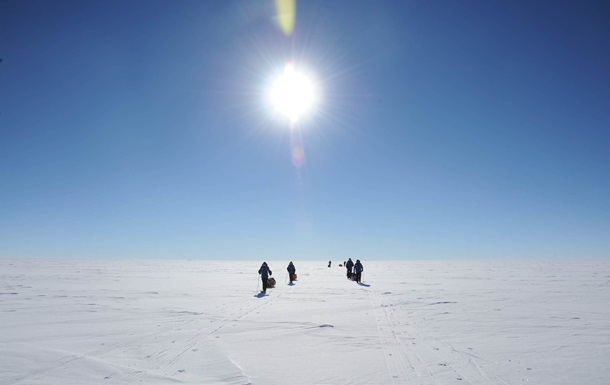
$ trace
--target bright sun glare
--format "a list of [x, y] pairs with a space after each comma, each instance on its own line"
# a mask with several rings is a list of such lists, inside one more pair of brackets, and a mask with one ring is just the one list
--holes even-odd
[[304, 74], [296, 71], [293, 63], [287, 63], [282, 74], [272, 83], [270, 90], [270, 96], [271, 104], [277, 112], [289, 118], [291, 122], [295, 122], [304, 114], [311, 110], [316, 100], [316, 94], [314, 85], [311, 79]]

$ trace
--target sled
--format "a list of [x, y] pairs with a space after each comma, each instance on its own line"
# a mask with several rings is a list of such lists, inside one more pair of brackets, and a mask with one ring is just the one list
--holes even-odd
[[276, 282], [275, 278], [271, 277], [267, 279], [267, 287], [270, 288], [274, 288], [276, 283]]

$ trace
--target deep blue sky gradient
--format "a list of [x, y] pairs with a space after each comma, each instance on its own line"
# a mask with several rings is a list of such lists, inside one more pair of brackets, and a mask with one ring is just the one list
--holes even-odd
[[[610, 7], [607, 2], [543, 1], [490, 2], [486, 1], [299, 1], [294, 35], [286, 38], [274, 24], [272, 1], [233, 1], [4, 1], [0, 3], [0, 188], [0, 256], [276, 259], [374, 259], [524, 257], [610, 257]], [[324, 95], [318, 110], [298, 125], [306, 153], [306, 165], [296, 169], [290, 161], [291, 132], [287, 124], [273, 117], [264, 97], [266, 83], [290, 59], [314, 72]]]

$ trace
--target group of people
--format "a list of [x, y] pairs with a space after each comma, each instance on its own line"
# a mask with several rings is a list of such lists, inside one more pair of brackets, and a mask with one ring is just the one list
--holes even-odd
[[[268, 281], [269, 277], [273, 274], [266, 262], [263, 263], [258, 271], [260, 275], [262, 282], [262, 293], [266, 293], [266, 289], [268, 288]], [[287, 269], [289, 276], [290, 284], [293, 284], [293, 282], [296, 278], [296, 269], [292, 261], [289, 262]]]
[[347, 279], [355, 279], [357, 283], [361, 283], [361, 275], [363, 271], [363, 266], [359, 259], [358, 258], [355, 264], [354, 263], [350, 257], [348, 261], [344, 262], [344, 266], [346, 267], [347, 271]]
[[[363, 266], [359, 259], [357, 259], [355, 264], [350, 257], [347, 262], [346, 260], [343, 266], [345, 266], [347, 270], [347, 278], [356, 281], [357, 283], [361, 283], [361, 275], [363, 271]], [[265, 261], [263, 263], [258, 271], [260, 275], [262, 282], [262, 293], [266, 293], [266, 291], [269, 286], [268, 279], [273, 274], [271, 270]], [[287, 270], [290, 280], [290, 284], [293, 284], [293, 281], [296, 280], [296, 268], [291, 260], [287, 266]], [[331, 261], [329, 261], [329, 268], [331, 264]]]

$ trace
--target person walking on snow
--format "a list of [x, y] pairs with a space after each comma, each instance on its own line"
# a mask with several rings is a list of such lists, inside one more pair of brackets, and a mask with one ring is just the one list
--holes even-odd
[[361, 274], [363, 271], [363, 266], [360, 261], [361, 260], [357, 260], [354, 266], [354, 271], [356, 275], [356, 281], [359, 283], [361, 283]]
[[296, 270], [295, 266], [294, 266], [292, 261], [288, 264], [287, 270], [289, 274], [290, 282], [292, 285], [294, 278], [294, 276], [296, 272]]
[[354, 265], [353, 261], [349, 258], [345, 265], [347, 270], [347, 278], [350, 279], [351, 279], [352, 273], [352, 269]]
[[267, 280], [272, 273], [272, 272], [265, 261], [263, 263], [258, 271], [258, 272], [261, 276], [263, 287], [263, 288], [262, 292], [265, 293], [268, 285], [268, 281]]

